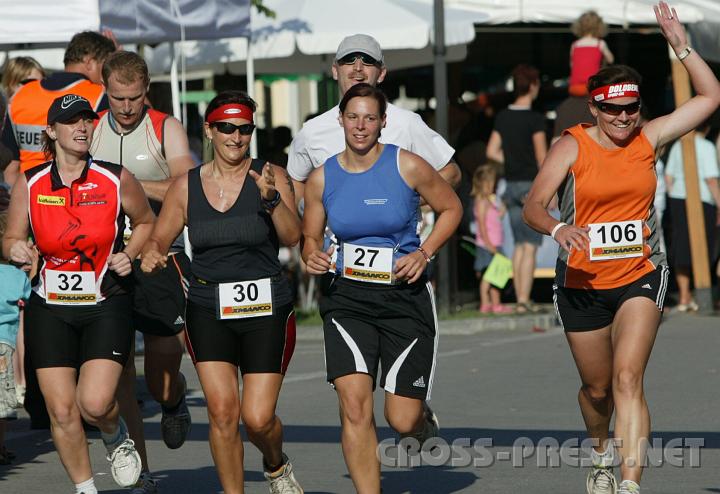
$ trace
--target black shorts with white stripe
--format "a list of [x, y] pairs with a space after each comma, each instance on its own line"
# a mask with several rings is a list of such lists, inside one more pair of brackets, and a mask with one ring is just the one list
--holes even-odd
[[662, 312], [668, 284], [669, 271], [668, 266], [660, 265], [657, 269], [626, 285], [610, 289], [577, 289], [553, 286], [553, 300], [558, 317], [563, 328], [567, 332], [576, 332], [589, 331], [603, 328], [612, 324], [616, 313], [624, 302], [635, 297], [644, 297], [653, 301], [660, 312]]
[[431, 284], [424, 279], [415, 283], [389, 286], [361, 282], [337, 278], [329, 287], [319, 306], [324, 323], [325, 357], [328, 382], [332, 382], [337, 378], [356, 373], [364, 373], [371, 376], [375, 388], [379, 364], [383, 370], [379, 385], [386, 391], [396, 395], [426, 400], [430, 399], [435, 370], [438, 336], [434, 294]]

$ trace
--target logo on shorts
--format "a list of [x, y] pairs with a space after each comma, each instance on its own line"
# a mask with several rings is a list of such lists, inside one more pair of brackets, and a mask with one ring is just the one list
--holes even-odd
[[643, 289], [647, 289], [652, 290], [652, 286], [648, 283], [642, 286]]
[[37, 203], [39, 204], [55, 206], [65, 206], [66, 202], [65, 197], [61, 196], [51, 196], [38, 194], [37, 199]]
[[420, 376], [413, 384], [414, 388], [415, 387], [425, 388], [426, 386], [423, 376]]
[[181, 317], [183, 316], [178, 315], [177, 319], [174, 321], [174, 325], [180, 325], [184, 324], [184, 319]]

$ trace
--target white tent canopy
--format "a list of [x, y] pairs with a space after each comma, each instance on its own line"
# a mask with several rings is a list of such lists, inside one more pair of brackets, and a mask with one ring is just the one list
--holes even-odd
[[[327, 70], [340, 41], [348, 35], [361, 32], [374, 36], [383, 48], [387, 63], [392, 69], [432, 64], [433, 18], [433, 0], [364, 0], [359, 8], [356, 0], [265, 0], [263, 4], [276, 13], [276, 18], [271, 19], [251, 9], [251, 50], [256, 72], [295, 73], [323, 72]], [[244, 71], [243, 61], [247, 59], [248, 45], [247, 38], [183, 43], [182, 47], [188, 67], [240, 73]], [[486, 17], [479, 11], [445, 7], [445, 41], [449, 48], [448, 58], [461, 61], [465, 55], [465, 45], [475, 38], [474, 22], [484, 21]], [[144, 53], [153, 73], [166, 72], [169, 67], [170, 46], [161, 45]]]

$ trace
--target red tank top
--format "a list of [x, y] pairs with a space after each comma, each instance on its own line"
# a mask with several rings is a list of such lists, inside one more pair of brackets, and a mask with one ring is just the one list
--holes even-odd
[[583, 85], [587, 84], [589, 78], [597, 73], [601, 67], [603, 55], [600, 46], [601, 41], [595, 46], [578, 46], [577, 43], [573, 43], [571, 53], [571, 71], [569, 85]]
[[46, 270], [94, 272], [96, 302], [102, 301], [110, 295], [122, 290], [115, 276], [108, 276], [108, 260], [110, 255], [121, 250], [123, 246], [124, 216], [121, 204], [120, 178], [122, 169], [120, 165], [94, 160], [90, 157], [80, 177], [67, 186], [63, 183], [55, 162], [49, 162], [26, 171], [29, 202], [29, 215], [32, 234], [40, 254], [40, 265], [33, 289], [42, 298], [46, 297]]

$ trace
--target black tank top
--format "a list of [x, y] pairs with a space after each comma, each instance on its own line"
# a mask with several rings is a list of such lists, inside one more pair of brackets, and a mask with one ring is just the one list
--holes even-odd
[[[191, 279], [188, 297], [192, 302], [211, 308], [215, 308], [215, 300], [218, 283], [272, 278], [273, 304], [282, 305], [292, 301], [292, 293], [286, 277], [281, 275], [282, 268], [278, 259], [279, 241], [271, 217], [262, 207], [260, 191], [251, 176], [247, 175], [237, 200], [227, 212], [218, 212], [208, 201], [203, 190], [200, 174], [201, 166], [188, 172], [188, 198], [187, 209], [189, 238], [192, 248]], [[249, 168], [261, 174], [265, 160], [253, 159]]]

